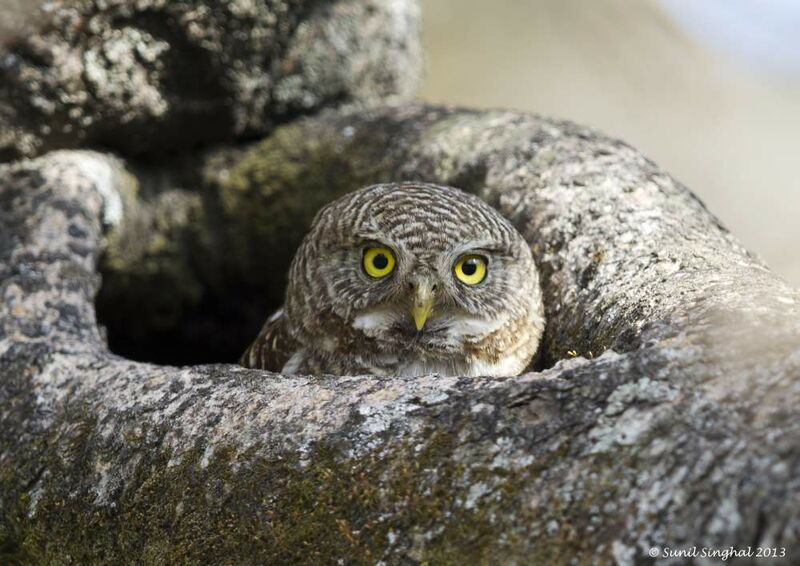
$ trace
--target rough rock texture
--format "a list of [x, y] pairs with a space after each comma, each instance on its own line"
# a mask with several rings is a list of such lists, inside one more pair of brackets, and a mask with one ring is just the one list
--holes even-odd
[[[204, 157], [174, 173], [174, 179], [199, 179], [202, 190], [190, 191], [156, 171], [139, 171], [96, 153], [62, 152], [0, 168], [0, 563], [328, 563], [339, 558], [349, 563], [634, 563], [647, 562], [650, 548], [785, 546], [784, 563], [800, 560], [800, 296], [743, 249], [692, 194], [631, 148], [581, 127], [508, 112], [480, 113], [417, 106], [348, 114], [332, 113], [280, 128], [260, 145]], [[455, 184], [480, 194], [515, 222], [530, 242], [542, 270], [548, 321], [543, 362], [549, 369], [512, 379], [280, 376], [224, 364], [178, 368], [132, 362], [107, 352], [92, 309], [105, 225], [110, 226], [104, 271], [108, 280], [130, 272], [147, 286], [147, 271], [187, 257], [173, 275], [206, 290], [213, 281], [195, 265], [199, 257], [211, 272], [223, 265], [246, 266], [285, 254], [302, 229], [276, 234], [259, 222], [278, 203], [311, 198], [328, 181], [331, 190], [392, 177]], [[178, 210], [162, 248], [133, 236], [155, 234], [168, 210]], [[218, 219], [198, 213], [220, 202]], [[192, 294], [178, 288], [176, 300]]]
[[421, 57], [417, 31], [419, 16], [416, 2], [403, 0], [86, 0], [30, 1], [24, 13], [30, 33], [13, 33], [23, 28], [16, 3], [3, 0], [0, 9], [12, 15], [7, 30], [0, 29], [0, 78], [0, 162], [24, 156], [30, 157], [55, 148], [104, 147], [130, 154], [157, 155], [210, 142], [248, 138], [266, 133], [278, 122], [325, 107], [348, 103], [371, 104], [410, 97], [416, 89]]

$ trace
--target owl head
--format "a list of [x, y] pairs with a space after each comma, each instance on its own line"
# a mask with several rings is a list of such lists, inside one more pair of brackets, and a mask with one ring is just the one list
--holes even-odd
[[[520, 372], [535, 352], [543, 325], [542, 305], [537, 272], [528, 244], [506, 219], [478, 198], [454, 188], [420, 183], [379, 184], [351, 193], [326, 206], [317, 215], [294, 260], [290, 272], [286, 308], [295, 334], [304, 335], [306, 344], [313, 341], [334, 352], [379, 359], [406, 356], [410, 359], [457, 363], [498, 363], [513, 353]], [[436, 362], [432, 361], [427, 368], [436, 370]]]

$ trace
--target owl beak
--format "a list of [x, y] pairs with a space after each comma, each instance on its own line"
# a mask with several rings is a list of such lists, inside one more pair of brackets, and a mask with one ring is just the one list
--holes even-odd
[[415, 281], [414, 286], [413, 301], [410, 311], [414, 321], [417, 331], [421, 331], [430, 315], [433, 309], [434, 298], [433, 295], [433, 286], [431, 281], [427, 279]]

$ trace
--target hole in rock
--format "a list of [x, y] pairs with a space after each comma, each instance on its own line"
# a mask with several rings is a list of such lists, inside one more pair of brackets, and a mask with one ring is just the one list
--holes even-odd
[[[104, 270], [102, 274], [104, 283], [96, 300], [98, 322], [105, 329], [110, 351], [130, 359], [160, 364], [179, 365], [192, 365], [208, 363], [235, 363], [246, 347], [254, 338], [269, 315], [282, 305], [286, 274], [290, 260], [281, 249], [275, 253], [275, 281], [259, 286], [238, 276], [227, 278], [227, 286], [206, 285], [196, 289], [198, 294], [188, 297], [175, 290], [171, 274], [159, 273], [148, 276]], [[552, 365], [540, 351], [528, 370], [540, 370]], [[265, 256], [269, 258], [269, 251], [265, 249]]]
[[[220, 197], [182, 190], [148, 193], [142, 189], [138, 196], [141, 201], [123, 223], [109, 234], [100, 264], [102, 284], [96, 300], [98, 323], [105, 328], [110, 351], [133, 360], [174, 365], [190, 365], [208, 363], [235, 363], [267, 319], [283, 302], [288, 266], [317, 209], [352, 188], [351, 182], [337, 187], [306, 193], [301, 206], [293, 206], [294, 200], [280, 201], [274, 194], [259, 205], [248, 200], [232, 218], [220, 215]], [[546, 358], [540, 354], [532, 368], [540, 369]]]
[[[154, 274], [150, 276], [106, 271], [102, 272], [104, 283], [97, 297], [96, 305], [99, 324], [105, 328], [109, 347], [112, 352], [133, 360], [175, 365], [191, 365], [209, 363], [235, 363], [271, 313], [282, 304], [286, 266], [282, 265], [274, 270], [280, 283], [259, 288], [250, 282], [233, 277], [227, 278], [223, 287], [200, 281], [191, 292], [174, 288], [173, 274]], [[152, 293], [143, 292], [148, 288]]]
[[283, 208], [273, 215], [255, 206], [256, 214], [237, 213], [234, 220], [221, 217], [217, 196], [199, 198], [194, 192], [178, 190], [156, 195], [139, 195], [142, 200], [121, 226], [110, 233], [100, 263], [101, 287], [95, 301], [98, 323], [105, 328], [110, 351], [133, 360], [175, 365], [191, 365], [207, 363], [235, 363], [269, 316], [282, 305], [288, 268], [294, 253], [317, 210], [325, 201], [314, 202], [298, 210]]

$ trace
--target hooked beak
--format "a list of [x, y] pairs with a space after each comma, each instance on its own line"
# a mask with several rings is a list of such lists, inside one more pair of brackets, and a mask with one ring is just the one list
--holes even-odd
[[421, 332], [433, 309], [434, 298], [433, 293], [433, 285], [430, 279], [425, 278], [417, 280], [413, 283], [413, 297], [410, 311], [415, 323], [416, 330]]

